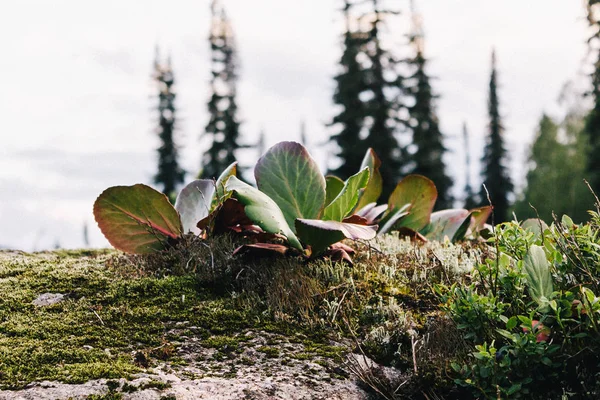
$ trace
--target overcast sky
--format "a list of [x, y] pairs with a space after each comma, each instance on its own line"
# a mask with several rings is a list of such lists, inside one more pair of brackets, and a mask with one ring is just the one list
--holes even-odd
[[[156, 44], [171, 56], [177, 84], [178, 136], [184, 168], [195, 176], [204, 147], [199, 137], [207, 120], [209, 57], [207, 38], [210, 19], [208, 0], [138, 1], [24, 0], [3, 3], [0, 19], [0, 71], [3, 77], [0, 98], [0, 246], [27, 250], [46, 249], [58, 242], [63, 247], [83, 247], [83, 225], [88, 223], [91, 246], [107, 246], [93, 219], [92, 206], [96, 196], [109, 186], [151, 182], [156, 166], [155, 153], [158, 143], [154, 130], [154, 91], [150, 77]], [[461, 140], [462, 123], [466, 120], [472, 138], [472, 159], [479, 160], [486, 124], [486, 104], [491, 48], [496, 47], [502, 109], [514, 180], [520, 181], [524, 173], [522, 163], [542, 112], [561, 113], [555, 102], [563, 84], [570, 79], [585, 83], [586, 29], [583, 6], [579, 0], [417, 0], [417, 9], [422, 13], [433, 85], [440, 97], [437, 112], [451, 152], [447, 161], [455, 178], [457, 195], [464, 184], [464, 151]], [[223, 0], [235, 31], [241, 65], [238, 92], [243, 141], [254, 144], [261, 129], [265, 131], [269, 146], [281, 140], [298, 140], [300, 121], [305, 120], [310, 149], [324, 169], [329, 149], [319, 147], [331, 132], [323, 126], [334, 115], [331, 99], [343, 25], [337, 0]], [[389, 22], [388, 45], [401, 55], [405, 50], [406, 14]], [[407, 0], [388, 3], [406, 12]], [[255, 161], [257, 154], [246, 155]]]

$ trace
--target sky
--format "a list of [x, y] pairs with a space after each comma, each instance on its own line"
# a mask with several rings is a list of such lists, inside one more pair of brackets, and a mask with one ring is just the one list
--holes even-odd
[[[178, 133], [182, 166], [187, 170], [190, 181], [200, 168], [200, 158], [208, 143], [199, 138], [207, 121], [210, 73], [208, 35], [210, 21], [208, 0], [136, 1], [21, 0], [5, 3], [0, 18], [0, 71], [3, 77], [0, 98], [0, 248], [14, 248], [29, 251], [60, 247], [84, 247], [84, 224], [88, 227], [90, 248], [109, 246], [93, 220], [92, 208], [95, 198], [110, 185], [151, 184], [156, 168], [155, 89], [150, 77], [157, 44], [163, 57], [171, 56], [176, 81]], [[450, 153], [445, 160], [455, 180], [456, 195], [461, 195], [465, 174], [462, 126], [466, 121], [471, 138], [469, 150], [475, 163], [480, 159], [486, 130], [486, 113], [491, 49], [496, 48], [501, 107], [513, 179], [521, 185], [525, 173], [524, 162], [542, 111], [558, 116], [562, 111], [556, 100], [567, 80], [582, 88], [587, 84], [586, 41], [588, 34], [583, 5], [579, 0], [416, 0], [416, 8], [422, 17], [425, 35], [425, 50], [438, 99], [437, 111]], [[235, 33], [241, 67], [238, 89], [242, 141], [256, 144], [260, 130], [265, 131], [268, 147], [282, 140], [299, 140], [300, 122], [305, 121], [309, 149], [325, 171], [333, 149], [323, 144], [333, 131], [325, 126], [334, 114], [332, 97], [343, 28], [339, 0], [223, 0]], [[385, 44], [395, 53], [407, 56], [408, 0], [388, 0], [388, 4], [405, 13], [389, 21]], [[259, 155], [248, 152], [242, 156], [250, 165]], [[478, 184], [475, 164], [471, 179]]]

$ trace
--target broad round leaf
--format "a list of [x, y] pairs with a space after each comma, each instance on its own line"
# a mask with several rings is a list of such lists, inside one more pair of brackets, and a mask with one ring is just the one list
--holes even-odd
[[437, 190], [433, 182], [429, 179], [423, 176], [414, 174], [406, 177], [400, 181], [390, 196], [388, 202], [388, 209], [390, 213], [402, 207], [407, 204], [411, 204], [408, 210], [409, 214], [399, 221], [396, 227], [406, 227], [416, 231], [423, 229], [430, 222], [430, 216], [437, 198]]
[[536, 218], [531, 218], [526, 220], [521, 223], [521, 227], [524, 229], [534, 233], [535, 237], [538, 238], [543, 237], [544, 231], [548, 230], [548, 226], [543, 220]]
[[198, 222], [210, 214], [212, 200], [215, 193], [215, 185], [214, 181], [206, 179], [192, 181], [182, 189], [177, 197], [175, 204], [175, 208], [180, 216], [184, 233], [192, 232], [197, 235], [201, 232], [197, 226]]
[[148, 186], [141, 184], [130, 186], [119, 186], [107, 188], [95, 201], [93, 210], [95, 218], [100, 229], [111, 245], [120, 250], [130, 253], [141, 254], [150, 253], [165, 249], [169, 239], [178, 239], [182, 234], [182, 225], [178, 214], [165, 195]]
[[361, 225], [336, 221], [328, 221], [309, 219], [296, 219], [296, 228], [299, 236], [304, 243], [311, 246], [313, 256], [317, 255], [326, 250], [329, 246], [346, 238], [356, 240], [360, 239], [369, 240], [375, 238], [377, 231], [377, 225]]
[[349, 178], [344, 184], [344, 186], [340, 192], [332, 202], [324, 208], [322, 219], [326, 220], [341, 221], [350, 214], [357, 204], [360, 192], [367, 184], [369, 177], [369, 168], [364, 168], [363, 170]]
[[360, 168], [361, 170], [368, 166], [370, 174], [368, 184], [360, 196], [356, 209], [360, 209], [372, 202], [377, 202], [382, 191], [382, 177], [380, 171], [381, 161], [372, 148], [369, 148], [363, 160]]
[[463, 239], [468, 229], [471, 222], [471, 212], [465, 209], [448, 209], [446, 210], [438, 211], [431, 214], [430, 223], [422, 232], [428, 240], [444, 241], [446, 237], [453, 242]]
[[234, 191], [234, 197], [244, 205], [246, 216], [266, 232], [275, 234], [282, 233], [287, 239], [291, 246], [302, 251], [303, 249], [298, 239], [288, 224], [281, 210], [278, 206], [269, 196], [255, 188], [241, 181], [232, 175], [226, 183], [226, 190]]
[[259, 190], [268, 195], [279, 206], [288, 224], [293, 230], [295, 218], [318, 218], [324, 206], [325, 198], [325, 179], [315, 161], [301, 144], [294, 142], [280, 142], [268, 150], [257, 162], [254, 173]]

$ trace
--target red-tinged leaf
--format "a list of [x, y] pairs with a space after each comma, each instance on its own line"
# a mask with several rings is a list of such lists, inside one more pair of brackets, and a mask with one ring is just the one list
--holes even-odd
[[373, 149], [369, 148], [366, 153], [361, 165], [360, 169], [367, 167], [369, 168], [369, 179], [367, 184], [360, 196], [360, 198], [355, 209], [360, 209], [372, 202], [376, 202], [381, 194], [383, 185], [382, 177], [380, 171], [381, 161]]
[[408, 210], [409, 214], [398, 221], [394, 228], [405, 227], [418, 231], [424, 228], [430, 222], [430, 216], [437, 198], [437, 190], [433, 182], [429, 179], [420, 175], [409, 175], [400, 181], [390, 196], [388, 203], [388, 212], [392, 213], [408, 204], [411, 204]]
[[453, 242], [463, 239], [471, 221], [470, 217], [471, 213], [465, 209], [450, 209], [431, 213], [431, 221], [427, 228], [423, 230], [424, 235], [430, 240], [443, 241], [446, 237]]
[[346, 262], [350, 265], [354, 265], [350, 255], [343, 249], [339, 248], [330, 248], [330, 249], [326, 251], [324, 255], [325, 257], [329, 257], [332, 261], [337, 262]]
[[257, 162], [254, 172], [258, 189], [272, 199], [281, 210], [288, 225], [293, 231], [295, 218], [319, 218], [324, 206], [326, 191], [326, 184], [325, 179], [316, 162], [301, 144], [294, 142], [280, 142], [269, 149]]
[[198, 222], [197, 227], [202, 230], [214, 234], [221, 234], [226, 232], [237, 226], [244, 226], [253, 225], [253, 221], [248, 218], [245, 213], [243, 204], [233, 198], [228, 198], [206, 217]]
[[329, 247], [332, 249], [340, 249], [345, 251], [346, 253], [350, 254], [354, 254], [357, 252], [353, 248], [347, 245], [342, 242], [338, 242], [333, 244]]
[[361, 225], [346, 223], [335, 221], [330, 221], [303, 219], [296, 219], [296, 229], [301, 240], [312, 248], [312, 255], [315, 256], [320, 254], [326, 250], [329, 246], [346, 238], [354, 240], [362, 239], [367, 240], [373, 239], [377, 234], [377, 225]]
[[180, 216], [184, 233], [192, 232], [197, 235], [200, 234], [200, 230], [197, 226], [198, 222], [207, 217], [211, 210], [211, 205], [215, 192], [215, 185], [214, 181], [206, 179], [199, 179], [191, 182], [182, 189], [177, 197], [175, 204], [175, 208], [178, 212]]
[[410, 238], [411, 242], [418, 242], [423, 243], [428, 241], [427, 238], [420, 233], [413, 230], [409, 228], [403, 227], [402, 227], [397, 230], [399, 237], [406, 237]]
[[165, 195], [143, 184], [137, 184], [132, 186], [117, 186], [106, 189], [97, 199], [94, 204], [94, 215], [100, 229], [104, 235], [115, 248], [129, 253], [140, 254], [146, 254], [165, 249], [169, 240], [181, 238], [183, 230], [179, 216]]
[[346, 218], [341, 222], [346, 223], [361, 225], [368, 225], [368, 223], [367, 219], [361, 216], [355, 214]]
[[246, 244], [241, 246], [234, 250], [233, 255], [244, 254], [244, 255], [263, 256], [286, 255], [291, 249], [287, 246], [279, 244], [265, 243], [256, 243], [254, 244]]
[[368, 204], [362, 208], [357, 211], [355, 215], [359, 215], [367, 220], [369, 224], [373, 224], [381, 214], [383, 214], [387, 209], [388, 205], [386, 204], [381, 205], [377, 206], [377, 204], [373, 202]]
[[469, 229], [471, 233], [475, 233], [481, 230], [485, 225], [491, 214], [493, 209], [492, 206], [485, 206], [483, 207], [475, 208], [470, 210], [471, 214], [471, 221]]
[[[267, 233], [262, 231], [248, 232], [252, 233], [246, 237], [251, 240], [255, 243], [285, 243], [286, 239], [283, 235]], [[259, 227], [253, 226], [259, 229]]]

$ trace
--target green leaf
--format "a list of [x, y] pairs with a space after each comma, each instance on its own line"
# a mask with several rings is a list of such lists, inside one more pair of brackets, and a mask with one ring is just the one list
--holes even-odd
[[344, 186], [344, 181], [336, 176], [329, 175], [325, 177], [326, 181], [326, 191], [325, 206], [329, 205], [339, 194], [342, 190]]
[[433, 182], [429, 179], [420, 175], [409, 175], [400, 181], [390, 196], [388, 203], [388, 212], [391, 213], [407, 204], [410, 204], [409, 213], [406, 217], [402, 218], [394, 228], [405, 227], [418, 231], [424, 228], [430, 222], [430, 216], [437, 198], [437, 191]]
[[328, 220], [330, 221], [310, 219], [296, 219], [296, 229], [300, 238], [306, 244], [311, 246], [313, 255], [318, 255], [327, 249], [330, 245], [338, 242], [346, 238], [356, 240], [360, 239], [367, 240], [373, 239], [376, 235], [377, 229], [377, 225], [362, 225]]
[[516, 327], [518, 323], [518, 319], [517, 318], [513, 316], [506, 322], [506, 326], [507, 330], [511, 330], [515, 328]]
[[361, 189], [365, 188], [368, 182], [369, 176], [369, 171], [367, 167], [351, 177], [344, 183], [344, 186], [340, 192], [330, 204], [325, 207], [322, 219], [326, 220], [341, 221], [351, 213], [358, 201], [359, 194]]
[[497, 329], [496, 331], [501, 335], [506, 338], [510, 340], [514, 340], [514, 334], [506, 330], [502, 329]]
[[369, 168], [369, 179], [367, 185], [360, 196], [356, 209], [360, 209], [370, 203], [377, 202], [382, 191], [382, 177], [380, 171], [381, 161], [372, 148], [369, 148], [366, 153], [361, 165], [360, 170], [364, 170], [365, 166]]
[[430, 223], [422, 233], [424, 234], [427, 239], [438, 241], [443, 241], [446, 237], [453, 242], [463, 239], [468, 229], [471, 222], [471, 212], [465, 209], [449, 209], [432, 213], [430, 217]]
[[402, 207], [398, 208], [386, 213], [379, 223], [381, 228], [378, 233], [380, 234], [384, 234], [390, 231], [394, 226], [399, 219], [408, 215], [408, 211], [411, 205], [409, 202]]
[[521, 227], [526, 230], [533, 232], [536, 238], [542, 238], [544, 231], [548, 229], [548, 225], [542, 220], [538, 218], [529, 218], [521, 223]]
[[175, 204], [175, 208], [180, 216], [184, 233], [191, 232], [195, 234], [200, 234], [200, 229], [196, 227], [198, 222], [209, 215], [211, 209], [211, 205], [215, 192], [215, 185], [214, 181], [206, 179], [192, 181], [182, 189], [177, 197]]
[[324, 206], [325, 198], [325, 179], [315, 161], [301, 144], [294, 142], [281, 142], [270, 148], [261, 158], [256, 165], [254, 173], [259, 190], [268, 195], [280, 208], [288, 225], [294, 230], [294, 223], [297, 218], [318, 218]]
[[506, 394], [510, 396], [521, 390], [521, 386], [523, 386], [519, 383], [515, 383], [517, 384], [513, 384], [507, 391]]
[[229, 165], [221, 174], [216, 181], [215, 185], [216, 189], [211, 205], [211, 211], [222, 201], [226, 194], [226, 190], [225, 187], [226, 183], [231, 176], [236, 176], [237, 172], [237, 161]]
[[265, 231], [269, 233], [279, 234], [280, 233], [286, 236], [291, 246], [299, 250], [303, 249], [298, 239], [288, 224], [281, 210], [278, 206], [269, 196], [255, 188], [241, 181], [236, 176], [231, 176], [225, 186], [226, 190], [234, 192], [233, 196], [245, 206], [245, 212], [248, 218], [258, 225]]
[[563, 215], [561, 219], [561, 223], [565, 226], [569, 228], [573, 227], [574, 223], [572, 219], [567, 215]]
[[529, 249], [524, 259], [523, 266], [531, 297], [540, 305], [547, 305], [547, 301], [552, 297], [553, 290], [552, 277], [549, 263], [546, 257], [543, 247], [535, 245], [532, 245]]
[[112, 246], [125, 252], [137, 254], [146, 254], [165, 249], [169, 239], [179, 239], [182, 234], [182, 225], [178, 214], [165, 195], [148, 186], [141, 184], [130, 186], [117, 186], [106, 189], [95, 201], [93, 211], [96, 220], [100, 229]]

